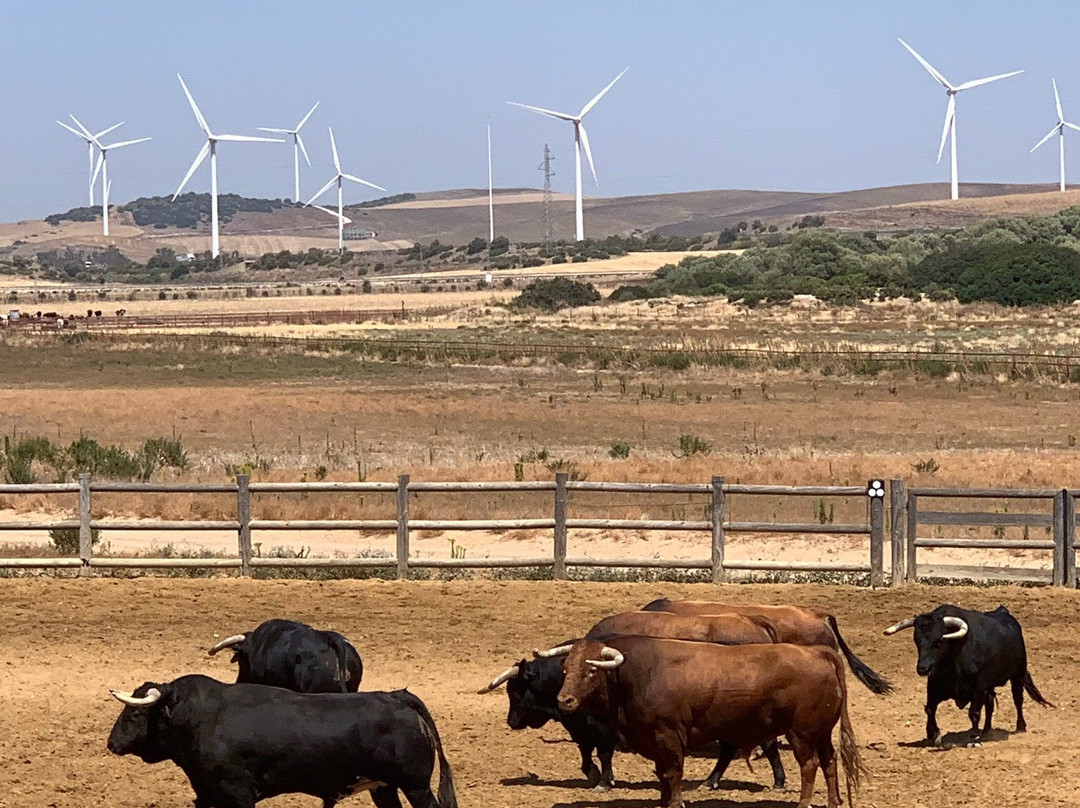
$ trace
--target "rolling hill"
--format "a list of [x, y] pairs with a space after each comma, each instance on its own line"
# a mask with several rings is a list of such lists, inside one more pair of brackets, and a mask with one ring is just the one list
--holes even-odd
[[[585, 200], [586, 232], [600, 236], [661, 234], [691, 236], [720, 231], [739, 222], [759, 220], [783, 230], [805, 215], [823, 215], [826, 227], [882, 231], [962, 227], [998, 215], [1049, 214], [1080, 202], [1080, 189], [1062, 194], [1043, 185], [963, 184], [960, 201], [949, 201], [947, 183], [894, 186], [833, 193], [723, 190]], [[358, 229], [377, 232], [376, 239], [350, 240], [347, 245], [354, 251], [389, 249], [437, 239], [445, 244], [462, 244], [487, 233], [487, 191], [479, 188], [417, 193], [411, 200], [373, 207], [350, 206], [346, 210]], [[179, 253], [206, 251], [210, 237], [205, 223], [193, 228], [137, 226], [129, 213], [119, 213], [107, 240], [101, 235], [100, 221], [48, 223], [40, 220], [0, 225], [0, 250], [25, 254], [69, 246], [103, 247], [113, 244], [134, 260], [144, 261], [163, 245]], [[309, 208], [286, 207], [264, 212], [238, 212], [222, 228], [222, 249], [252, 256], [280, 250], [302, 251], [312, 247], [332, 249], [337, 245], [336, 221], [325, 213]], [[501, 189], [495, 193], [496, 232], [515, 241], [541, 241], [543, 233], [543, 194], [534, 189]], [[552, 201], [556, 240], [572, 238], [573, 198], [557, 193]]]

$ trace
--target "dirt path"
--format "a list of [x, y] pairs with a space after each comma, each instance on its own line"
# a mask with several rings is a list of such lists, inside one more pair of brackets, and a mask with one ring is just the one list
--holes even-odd
[[[198, 671], [226, 680], [234, 673], [226, 659], [205, 656], [216, 636], [245, 629], [270, 616], [288, 616], [341, 630], [358, 646], [365, 663], [364, 690], [408, 686], [426, 701], [435, 717], [454, 768], [461, 806], [581, 807], [644, 808], [658, 803], [650, 765], [625, 753], [615, 759], [619, 787], [603, 796], [584, 789], [575, 751], [560, 728], [512, 732], [506, 726], [504, 694], [475, 695], [477, 687], [532, 648], [582, 631], [602, 615], [638, 606], [658, 596], [720, 598], [740, 602], [812, 602], [835, 610], [847, 640], [868, 663], [897, 682], [897, 694], [877, 698], [850, 680], [853, 723], [872, 778], [857, 801], [858, 806], [1073, 806], [1080, 781], [1073, 758], [1077, 726], [1074, 678], [1080, 655], [1064, 627], [1080, 619], [1080, 593], [1035, 589], [907, 588], [897, 592], [814, 586], [701, 586], [492, 582], [300, 582], [235, 580], [33, 580], [0, 581], [0, 806], [71, 808], [188, 808], [192, 795], [185, 778], [173, 764], [154, 766], [106, 754], [103, 742], [120, 709], [106, 691]], [[1034, 680], [1059, 710], [1030, 708], [1027, 735], [1001, 733], [982, 748], [939, 751], [911, 745], [923, 735], [922, 682], [914, 673], [914, 650], [908, 638], [883, 638], [881, 627], [945, 600], [986, 609], [1004, 601], [1024, 625]], [[749, 805], [772, 808], [794, 804], [796, 794], [764, 791], [769, 767], [757, 763], [755, 775], [733, 765], [723, 801], [700, 789], [687, 794], [693, 806]], [[943, 705], [938, 718], [947, 733], [966, 728], [966, 715]], [[1015, 719], [1009, 698], [1000, 699], [996, 725], [1007, 731]], [[261, 803], [274, 808], [316, 805], [312, 798], [284, 797]], [[707, 758], [691, 759], [687, 776], [695, 783], [710, 770]], [[790, 779], [798, 780], [790, 752], [783, 752]], [[820, 780], [815, 805], [825, 800]], [[360, 796], [343, 804], [369, 804]]]

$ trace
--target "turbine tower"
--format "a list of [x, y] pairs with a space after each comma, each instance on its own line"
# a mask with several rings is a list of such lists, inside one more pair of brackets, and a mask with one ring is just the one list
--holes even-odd
[[490, 253], [490, 245], [494, 238], [493, 192], [492, 156], [491, 151], [491, 133], [490, 122], [487, 126], [488, 163], [489, 195], [489, 255]]
[[328, 127], [329, 131], [332, 150], [332, 154], [336, 172], [335, 176], [304, 205], [311, 206], [313, 202], [336, 183], [337, 187], [338, 207], [336, 215], [338, 219], [339, 243], [339, 252], [344, 253], [344, 238], [343, 233], [344, 225], [348, 220], [343, 213], [343, 178], [385, 192], [386, 189], [350, 174], [342, 172], [332, 128]]
[[1048, 141], [1056, 132], [1059, 140], [1060, 186], [1060, 190], [1063, 194], [1066, 189], [1064, 132], [1065, 126], [1080, 131], [1080, 127], [1075, 124], [1065, 121], [1055, 79], [1052, 78], [1058, 122], [1045, 137], [1040, 140], [1028, 153], [1032, 152]]
[[72, 119], [83, 131], [80, 131], [58, 120], [56, 123], [85, 141], [88, 147], [89, 206], [94, 206], [94, 147], [95, 149], [94, 139], [99, 138], [114, 130], [123, 124], [123, 121], [99, 132], [95, 135], [91, 135], [74, 116], [69, 114]]
[[576, 182], [575, 188], [576, 208], [576, 240], [580, 241], [584, 239], [581, 167], [581, 151], [583, 146], [594, 180], [598, 186], [598, 181], [587, 134], [582, 122], [583, 118], [629, 69], [626, 68], [575, 115], [558, 112], [514, 102], [508, 103], [551, 117], [572, 122], [574, 126]]
[[211, 195], [212, 257], [216, 259], [219, 255], [219, 233], [216, 148], [218, 141], [255, 142], [286, 142], [281, 140], [259, 137], [222, 134], [214, 135], [179, 73], [178, 78], [199, 125], [207, 138], [173, 197], [173, 202], [177, 198], [193, 174], [209, 154], [211, 169]]
[[152, 139], [148, 137], [108, 144], [104, 144], [99, 140], [100, 135], [93, 135], [76, 119], [72, 116], [75, 122], [89, 139], [92, 145], [97, 147], [99, 151], [98, 159], [92, 173], [90, 182], [91, 190], [100, 171], [102, 176], [103, 188], [102, 206], [103, 228], [103, 236], [109, 236], [108, 200], [111, 187], [111, 183], [108, 178], [107, 159], [108, 150], [145, 142]]
[[950, 138], [951, 148], [951, 197], [954, 201], [959, 198], [958, 185], [956, 131], [956, 102], [955, 97], [958, 92], [1022, 73], [1022, 70], [969, 81], [954, 86], [938, 71], [905, 42], [898, 38], [900, 42], [946, 90], [949, 99], [937, 161], [940, 162], [946, 140]]
[[292, 135], [294, 146], [294, 183], [295, 187], [293, 200], [298, 203], [300, 198], [299, 160], [300, 152], [302, 152], [307, 164], [311, 164], [299, 132], [321, 102], [315, 104], [293, 129], [257, 127], [261, 131]]

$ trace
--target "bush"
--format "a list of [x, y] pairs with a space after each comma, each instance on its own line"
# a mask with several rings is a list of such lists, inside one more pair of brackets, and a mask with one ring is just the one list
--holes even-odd
[[[78, 556], [80, 551], [79, 534], [79, 528], [54, 528], [49, 531], [50, 541], [59, 553], [66, 556]], [[92, 547], [96, 547], [100, 539], [100, 529], [92, 528], [91, 535]]]
[[517, 298], [512, 301], [510, 305], [516, 308], [537, 308], [550, 313], [563, 308], [571, 308], [592, 304], [600, 300], [600, 295], [593, 285], [570, 280], [566, 278], [555, 278], [536, 281], [528, 285]]
[[710, 442], [692, 433], [680, 435], [679, 442], [679, 451], [676, 456], [686, 458], [699, 454], [706, 455], [711, 451], [712, 445]]
[[611, 458], [616, 459], [625, 459], [629, 457], [631, 448], [629, 443], [621, 441], [616, 441], [612, 443], [608, 453]]

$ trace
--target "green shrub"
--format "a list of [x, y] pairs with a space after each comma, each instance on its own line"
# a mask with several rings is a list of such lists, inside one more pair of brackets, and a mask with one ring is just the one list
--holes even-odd
[[554, 312], [564, 308], [571, 308], [592, 304], [600, 300], [600, 295], [593, 285], [562, 278], [554, 278], [535, 281], [526, 286], [520, 295], [509, 304], [515, 308], [535, 308], [550, 312]]
[[709, 454], [712, 448], [712, 443], [692, 433], [680, 435], [679, 442], [679, 450], [676, 456], [685, 458], [700, 454], [705, 455]]
[[611, 458], [616, 459], [625, 459], [629, 457], [631, 448], [629, 443], [622, 441], [616, 441], [612, 443], [608, 453]]
[[[50, 542], [60, 554], [67, 556], [78, 556], [80, 551], [79, 536], [80, 532], [78, 528], [54, 528], [49, 531]], [[91, 534], [92, 546], [96, 547], [100, 539], [100, 530], [92, 527]]]

